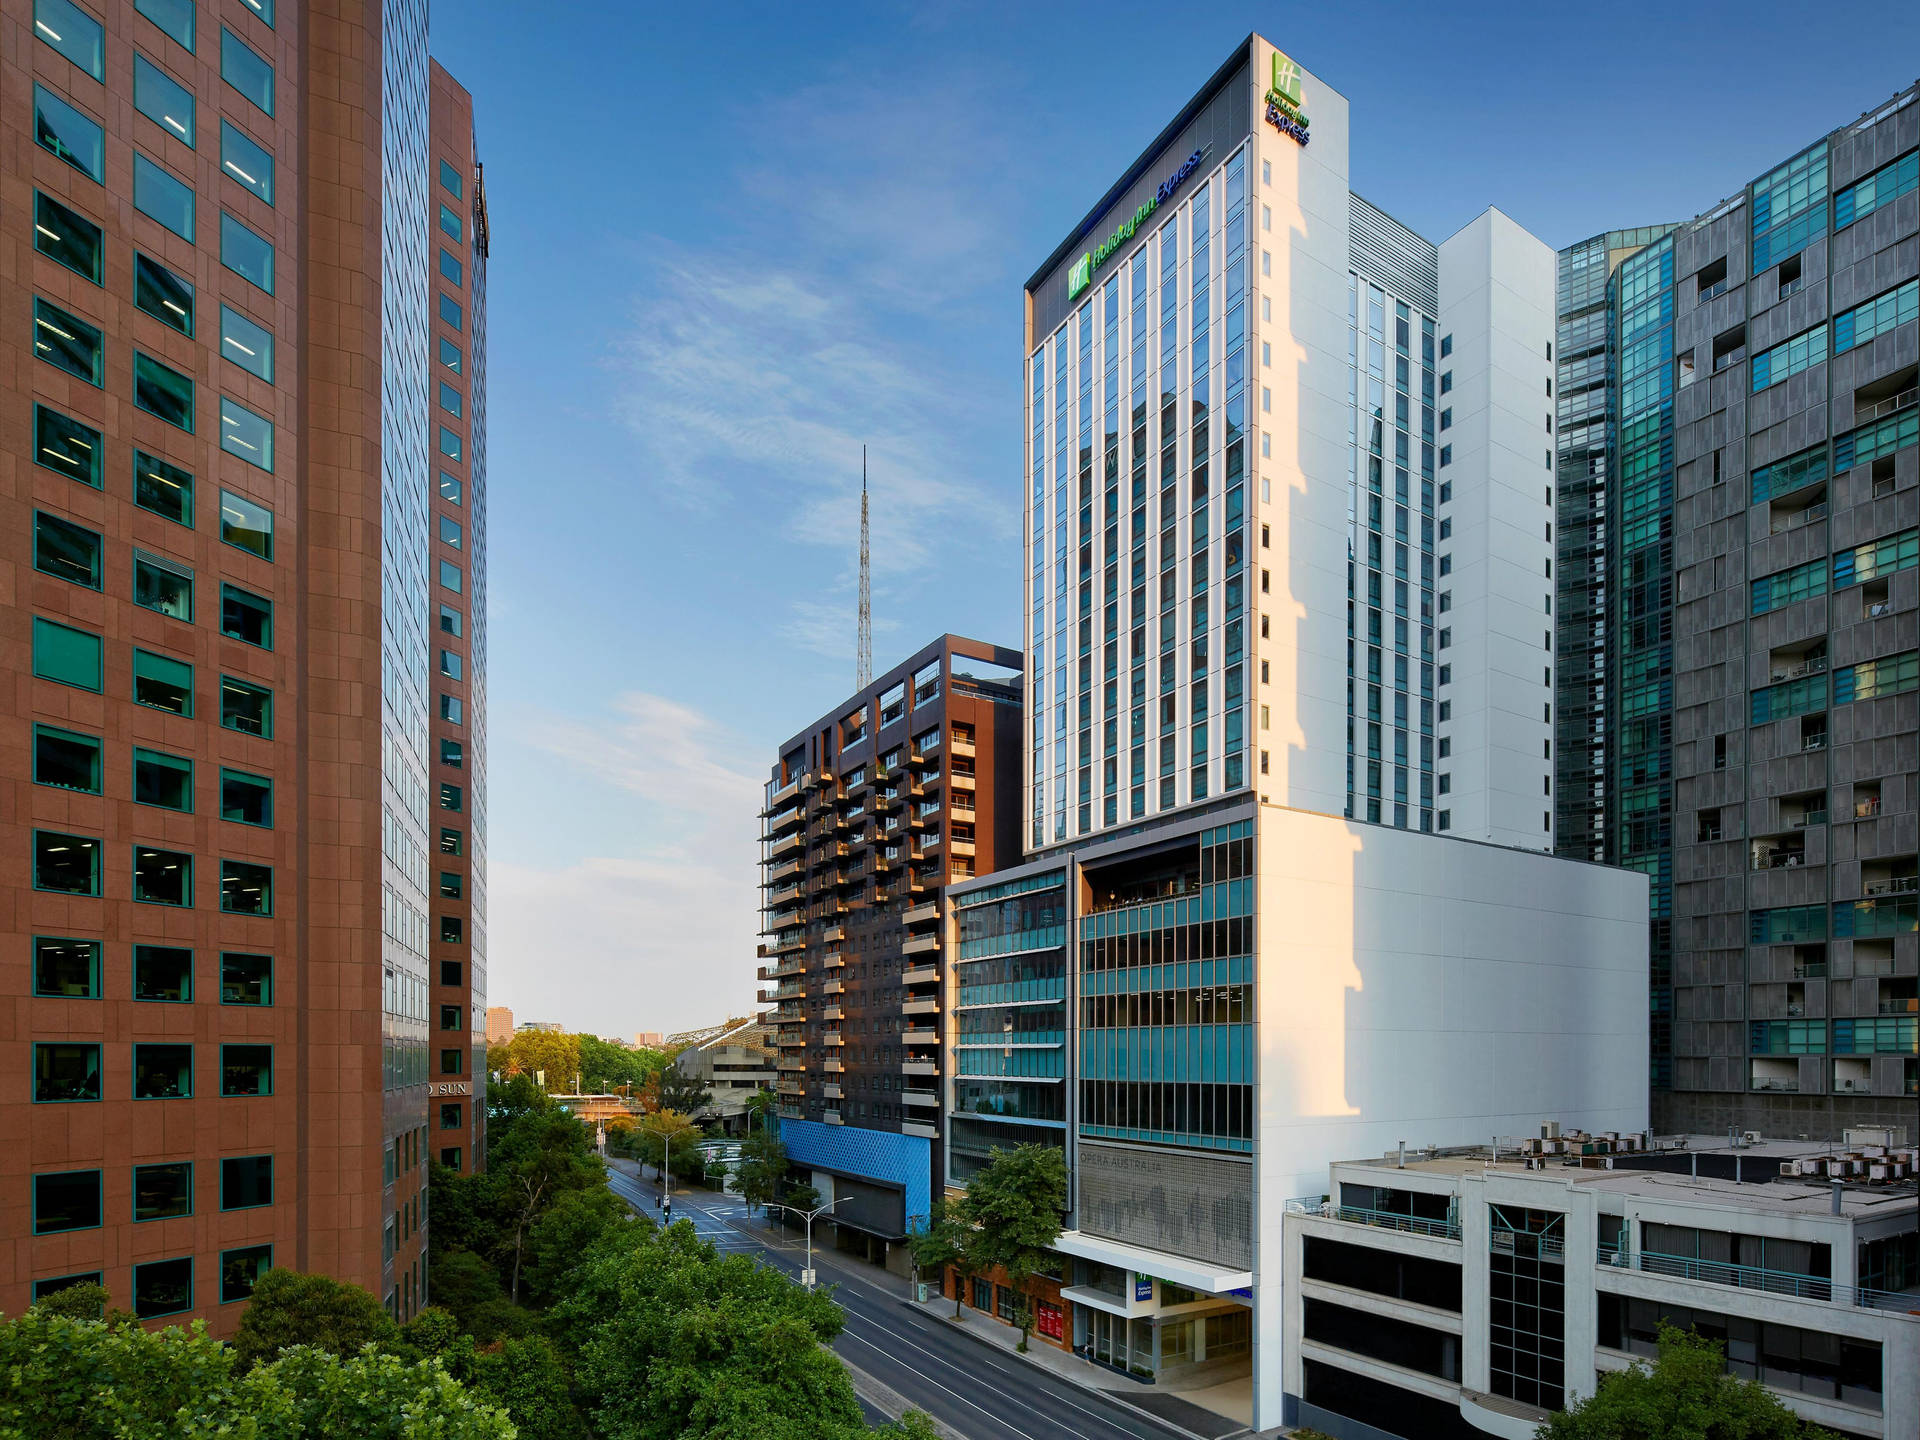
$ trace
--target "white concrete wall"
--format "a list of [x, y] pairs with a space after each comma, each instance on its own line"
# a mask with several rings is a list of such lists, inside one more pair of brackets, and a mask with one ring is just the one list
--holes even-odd
[[[1311, 123], [1306, 147], [1267, 123], [1265, 112], [1275, 46], [1255, 35], [1251, 42], [1253, 127], [1250, 200], [1253, 207], [1250, 440], [1252, 545], [1249, 557], [1250, 614], [1265, 618], [1269, 632], [1262, 637], [1258, 618], [1250, 626], [1249, 786], [1275, 803], [1337, 816], [1345, 807], [1346, 646], [1349, 408], [1346, 368], [1346, 305], [1349, 252], [1348, 105], [1344, 96], [1309, 73], [1301, 81], [1302, 110]], [[1257, 577], [1263, 568], [1271, 575], [1271, 592], [1260, 594]], [[1260, 365], [1262, 341], [1272, 344], [1271, 365]], [[1269, 773], [1259, 774], [1258, 754], [1269, 752]], [[1259, 728], [1260, 705], [1268, 706], [1269, 727]], [[1261, 661], [1267, 664], [1268, 682], [1259, 683]], [[1268, 545], [1260, 547], [1261, 525], [1267, 525]]]
[[1436, 542], [1437, 555], [1451, 558], [1450, 573], [1436, 578], [1436, 595], [1451, 598], [1434, 622], [1453, 642], [1435, 653], [1438, 666], [1451, 666], [1451, 682], [1436, 688], [1436, 699], [1451, 708], [1436, 730], [1450, 754], [1436, 760], [1436, 773], [1449, 777], [1449, 794], [1436, 796], [1436, 807], [1449, 813], [1451, 833], [1507, 845], [1552, 849], [1552, 575], [1552, 433], [1555, 252], [1499, 211], [1491, 208], [1439, 247], [1440, 335], [1453, 337], [1451, 354], [1436, 361], [1440, 375], [1452, 374], [1452, 390], [1437, 397], [1443, 418], [1450, 408], [1453, 422], [1436, 439], [1452, 449], [1451, 463], [1436, 471], [1452, 498], [1436, 508], [1443, 530], [1451, 522], [1451, 536]]
[[1258, 821], [1258, 1106], [1255, 1177], [1255, 1428], [1280, 1424], [1282, 1344], [1282, 1213], [1285, 1199], [1324, 1191], [1330, 1162], [1389, 1151], [1396, 1143], [1456, 1145], [1533, 1132], [1543, 1113], [1592, 1131], [1640, 1131], [1647, 1124], [1647, 879], [1642, 875], [1524, 851], [1263, 806]]

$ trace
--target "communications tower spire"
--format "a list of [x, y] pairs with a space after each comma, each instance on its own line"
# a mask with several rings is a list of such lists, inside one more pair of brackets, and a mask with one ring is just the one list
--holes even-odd
[[867, 473], [867, 446], [862, 446], [862, 480], [858, 591], [857, 688], [864, 690], [872, 683], [872, 660], [869, 503]]

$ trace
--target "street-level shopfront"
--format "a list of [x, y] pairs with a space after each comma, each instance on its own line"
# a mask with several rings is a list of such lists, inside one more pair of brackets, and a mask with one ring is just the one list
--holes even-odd
[[[997, 1268], [985, 1274], [967, 1274], [949, 1266], [942, 1293], [1008, 1325], [1019, 1324], [1018, 1296], [1004, 1271]], [[1062, 1299], [1059, 1276], [1035, 1275], [1026, 1286], [1033, 1303], [1033, 1337], [1066, 1351], [1073, 1348], [1068, 1338], [1073, 1324], [1071, 1304]]]
[[1237, 1301], [1199, 1292], [1150, 1275], [1082, 1259], [1073, 1261], [1073, 1283], [1062, 1293], [1072, 1308], [1073, 1350], [1095, 1362], [1152, 1382], [1190, 1374], [1202, 1368], [1226, 1378], [1250, 1367], [1251, 1310]]

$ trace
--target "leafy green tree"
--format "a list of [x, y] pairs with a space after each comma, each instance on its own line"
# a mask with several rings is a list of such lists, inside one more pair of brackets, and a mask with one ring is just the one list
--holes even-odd
[[[430, 1434], [434, 1440], [512, 1440], [514, 1431], [504, 1412], [473, 1397], [434, 1360], [410, 1364], [396, 1356], [370, 1351], [345, 1359], [304, 1345], [246, 1372], [237, 1351], [207, 1336], [203, 1322], [153, 1329], [72, 1318], [37, 1306], [0, 1328], [0, 1435], [50, 1440], [123, 1440], [127, 1437], [260, 1437], [275, 1440], [410, 1440]], [[420, 1428], [430, 1415], [431, 1431]]]
[[45, 1315], [57, 1315], [86, 1320], [104, 1320], [113, 1324], [137, 1323], [132, 1311], [111, 1309], [109, 1291], [102, 1285], [89, 1282], [65, 1287], [35, 1302], [33, 1307]]
[[1032, 1323], [1032, 1304], [1026, 1287], [1051, 1261], [1051, 1247], [1059, 1235], [1067, 1201], [1067, 1176], [1062, 1151], [1050, 1146], [1027, 1144], [1009, 1150], [993, 1149], [988, 1164], [970, 1178], [962, 1204], [964, 1218], [972, 1228], [966, 1247], [968, 1268], [975, 1271], [1004, 1270], [1018, 1299], [1021, 1336], [1018, 1349], [1026, 1351]]
[[269, 1360], [291, 1347], [310, 1346], [337, 1356], [355, 1356], [366, 1344], [389, 1345], [398, 1337], [398, 1327], [378, 1300], [363, 1288], [323, 1275], [273, 1267], [260, 1278], [233, 1341], [234, 1354], [243, 1370]]
[[[909, 1237], [909, 1246], [915, 1262], [917, 1274], [931, 1269], [944, 1280], [945, 1267], [964, 1264], [972, 1236], [972, 1228], [959, 1207], [942, 1198], [934, 1201], [925, 1227]], [[956, 1294], [954, 1302], [954, 1318], [960, 1318], [962, 1300]]]
[[562, 1032], [521, 1030], [505, 1045], [489, 1046], [487, 1062], [491, 1071], [507, 1076], [522, 1075], [530, 1078], [541, 1077], [541, 1088], [548, 1093], [571, 1093], [581, 1070], [581, 1036]]
[[738, 1170], [740, 1190], [750, 1210], [757, 1205], [764, 1205], [775, 1198], [788, 1170], [788, 1163], [783, 1146], [776, 1131], [756, 1127], [742, 1140]]
[[588, 1429], [571, 1396], [571, 1379], [558, 1347], [543, 1335], [509, 1338], [474, 1355], [470, 1373], [463, 1378], [471, 1391], [502, 1406], [518, 1430], [519, 1440], [587, 1440]]
[[721, 1256], [683, 1225], [664, 1231], [636, 1226], [595, 1251], [572, 1277], [568, 1294], [551, 1312], [553, 1334], [563, 1349], [575, 1354], [575, 1376], [595, 1431], [606, 1440], [832, 1440], [868, 1434], [858, 1402], [841, 1361], [826, 1346], [841, 1330], [844, 1312], [825, 1294], [805, 1292], [777, 1271], [739, 1255]]
[[506, 1301], [505, 1291], [495, 1266], [485, 1258], [469, 1250], [449, 1249], [429, 1258], [428, 1291], [431, 1305], [445, 1310], [455, 1321], [459, 1329], [483, 1335], [481, 1317], [490, 1307]]
[[704, 1133], [688, 1116], [677, 1110], [661, 1109], [645, 1117], [637, 1126], [638, 1152], [643, 1160], [657, 1166], [670, 1159], [672, 1173], [678, 1178], [686, 1179], [698, 1175], [702, 1169], [700, 1156], [695, 1146]]
[[630, 1225], [649, 1223], [637, 1219], [624, 1201], [607, 1188], [562, 1191], [534, 1223], [528, 1236], [528, 1295], [534, 1304], [550, 1304], [561, 1295], [568, 1276], [592, 1247], [609, 1232]]
[[1536, 1440], [1833, 1440], [1832, 1433], [1801, 1419], [1762, 1386], [1727, 1373], [1723, 1347], [1715, 1342], [1664, 1324], [1660, 1327], [1656, 1362], [1602, 1375], [1594, 1394], [1581, 1399], [1537, 1428]]
[[823, 1198], [816, 1187], [806, 1182], [788, 1184], [779, 1202], [793, 1211], [806, 1212], [817, 1209], [822, 1203]]
[[685, 1073], [676, 1065], [669, 1063], [663, 1069], [656, 1084], [655, 1093], [659, 1109], [676, 1111], [691, 1116], [709, 1108], [713, 1102], [711, 1091], [698, 1079]]
[[490, 1146], [489, 1170], [500, 1181], [503, 1250], [510, 1245], [509, 1297], [517, 1304], [520, 1298], [526, 1239], [532, 1227], [560, 1192], [605, 1186], [605, 1169], [580, 1122], [557, 1107], [524, 1115], [513, 1122], [496, 1147]]

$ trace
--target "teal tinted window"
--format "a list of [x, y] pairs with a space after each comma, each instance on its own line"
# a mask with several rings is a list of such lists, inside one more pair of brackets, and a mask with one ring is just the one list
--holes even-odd
[[273, 512], [266, 507], [224, 489], [221, 493], [221, 540], [267, 560], [273, 559]]
[[441, 186], [458, 199], [463, 198], [463, 181], [460, 173], [449, 161], [443, 160], [439, 163], [439, 178]]
[[457, 243], [463, 241], [463, 222], [460, 215], [443, 204], [439, 208], [439, 226], [442, 232]]
[[229, 1045], [221, 1046], [221, 1095], [226, 1096], [264, 1096], [272, 1094], [272, 1047], [264, 1045]]
[[443, 604], [440, 608], [440, 630], [457, 638], [463, 634], [463, 620], [460, 612]]
[[463, 439], [459, 434], [442, 425], [439, 429], [438, 448], [441, 455], [456, 462], [463, 461]]
[[97, 489], [104, 485], [104, 446], [100, 431], [42, 405], [35, 405], [35, 463]]
[[[221, 1304], [242, 1302], [250, 1299], [258, 1282], [272, 1266], [272, 1244], [260, 1244], [224, 1251], [220, 1255], [220, 1300]], [[265, 0], [243, 0], [243, 3], [263, 4]]]
[[451, 517], [441, 515], [438, 519], [438, 534], [440, 540], [456, 550], [462, 547], [462, 529], [459, 523]]
[[221, 1210], [235, 1210], [271, 1204], [273, 1200], [273, 1168], [271, 1155], [228, 1157], [222, 1160]]
[[173, 946], [137, 945], [133, 947], [133, 999], [144, 1002], [189, 1003], [193, 998], [193, 953], [191, 949]]
[[221, 868], [221, 908], [224, 912], [269, 917], [272, 913], [272, 870], [270, 866], [235, 860], [223, 860]]
[[144, 254], [136, 252], [134, 266], [134, 297], [138, 308], [189, 337], [194, 333], [194, 289], [191, 284], [159, 262]]
[[98, 1227], [102, 1223], [101, 1172], [93, 1170], [36, 1174], [33, 1178], [33, 1232], [37, 1235]]
[[274, 376], [274, 335], [228, 306], [221, 305], [221, 354], [257, 377], [272, 383]]
[[463, 313], [461, 305], [451, 297], [443, 293], [439, 297], [439, 311], [441, 320], [457, 331], [463, 330]]
[[267, 1006], [272, 1004], [272, 959], [269, 955], [224, 951], [221, 956], [221, 1004]]
[[274, 204], [274, 157], [228, 121], [223, 119], [221, 131], [221, 168], [224, 173], [269, 205]]
[[34, 728], [33, 783], [84, 793], [101, 794], [103, 766], [103, 743], [99, 738], [37, 723]]
[[102, 641], [100, 636], [35, 616], [33, 624], [33, 671], [36, 676], [96, 692], [102, 689]]
[[100, 881], [102, 841], [97, 838], [36, 829], [33, 835], [34, 889], [80, 896], [98, 897], [101, 893]]
[[272, 737], [272, 695], [270, 690], [223, 675], [221, 682], [221, 723], [223, 727], [264, 738]]
[[100, 226], [36, 190], [35, 195], [35, 248], [70, 270], [97, 285], [102, 282], [103, 238]]
[[133, 792], [136, 803], [190, 813], [193, 809], [193, 762], [188, 759], [136, 747], [133, 753]]
[[158, 1219], [183, 1217], [192, 1213], [192, 1163], [184, 1161], [134, 1167], [133, 1178], [133, 1217], [136, 1223]]
[[274, 113], [274, 73], [271, 65], [230, 31], [222, 28], [221, 69], [223, 80], [269, 116]]
[[134, 158], [134, 203], [136, 209], [190, 243], [195, 239], [195, 204], [192, 190], [156, 163], [136, 151]]
[[190, 718], [193, 711], [193, 669], [188, 663], [137, 648], [133, 652], [133, 690], [136, 703]]
[[101, 589], [103, 565], [103, 540], [98, 533], [56, 515], [36, 511], [34, 519], [35, 538], [34, 561], [36, 570], [87, 588]]
[[273, 785], [271, 779], [224, 768], [221, 772], [221, 815], [224, 820], [268, 828], [273, 826]]
[[104, 80], [104, 33], [100, 23], [69, 0], [34, 0], [34, 31], [38, 38], [97, 80]]
[[38, 144], [96, 182], [104, 182], [104, 140], [101, 126], [58, 96], [37, 85], [34, 89], [35, 117], [35, 139]]
[[459, 478], [441, 471], [438, 477], [439, 492], [442, 499], [453, 505], [463, 505], [463, 484]]
[[274, 254], [272, 244], [223, 211], [221, 219], [221, 260], [224, 265], [268, 293], [274, 290]]
[[456, 417], [461, 417], [463, 413], [463, 397], [459, 390], [441, 381], [438, 387], [438, 399], [440, 408]]
[[104, 347], [100, 329], [43, 300], [36, 299], [34, 304], [35, 348], [39, 358], [95, 386], [102, 386], [104, 371]]
[[457, 594], [462, 592], [463, 579], [459, 567], [443, 560], [439, 566], [440, 583], [445, 588]]
[[221, 448], [269, 472], [274, 468], [274, 428], [268, 420], [227, 397], [220, 398]]
[[96, 940], [48, 937], [34, 937], [33, 945], [34, 991], [36, 995], [69, 998], [99, 998], [102, 944]]
[[190, 571], [175, 563], [136, 549], [133, 553], [134, 598], [137, 605], [185, 622], [193, 620], [193, 578]]
[[439, 252], [439, 269], [441, 276], [457, 286], [463, 283], [463, 264], [443, 247]]
[[192, 856], [187, 853], [137, 845], [134, 849], [133, 897], [137, 902], [180, 907], [192, 907]]
[[1920, 280], [1914, 280], [1838, 315], [1833, 322], [1834, 353], [1839, 354], [1903, 326], [1911, 326], [1920, 316]]
[[191, 1098], [192, 1093], [192, 1045], [140, 1043], [133, 1045], [133, 1099]]
[[275, 0], [240, 0], [240, 3], [252, 12], [268, 26], [272, 27], [275, 22]]
[[272, 601], [230, 584], [222, 584], [222, 633], [264, 649], [272, 649]]
[[195, 15], [194, 0], [135, 0], [135, 9], [155, 24], [161, 31], [190, 52], [195, 49]]
[[438, 341], [438, 353], [440, 363], [456, 374], [462, 373], [462, 353], [458, 345], [441, 336]]
[[137, 1265], [133, 1267], [134, 1307], [137, 1318], [152, 1318], [190, 1310], [193, 1305], [193, 1261], [190, 1256]]
[[101, 1046], [93, 1043], [42, 1043], [34, 1045], [34, 1102], [39, 1103], [98, 1102], [102, 1097]]
[[1882, 168], [1837, 194], [1834, 199], [1834, 229], [1843, 228], [1887, 205], [1895, 199], [1920, 187], [1920, 151], [1914, 151]]
[[185, 526], [192, 527], [193, 476], [183, 469], [137, 449], [134, 453], [134, 496], [136, 504]]
[[134, 57], [134, 101], [136, 110], [153, 121], [169, 134], [191, 147], [195, 145], [195, 121], [194, 98], [190, 92], [145, 57], [136, 53]]
[[1757, 616], [1802, 600], [1825, 594], [1827, 590], [1828, 562], [1822, 558], [1751, 582], [1751, 612]]
[[1751, 390], [1756, 393], [1824, 361], [1827, 357], [1828, 326], [1824, 323], [1754, 356], [1751, 363]]

